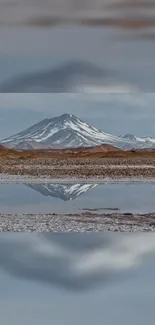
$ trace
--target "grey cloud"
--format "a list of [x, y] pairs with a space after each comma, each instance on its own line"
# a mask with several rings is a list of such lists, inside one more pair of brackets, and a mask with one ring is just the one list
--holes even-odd
[[[133, 37], [128, 42], [128, 33], [124, 33], [116, 28], [92, 28], [73, 26], [65, 26], [54, 28], [24, 28], [18, 26], [14, 28], [8, 27], [2, 27], [0, 30], [1, 43], [0, 52], [0, 58], [1, 70], [0, 81], [1, 91], [7, 92], [11, 91], [18, 92], [49, 92], [52, 87], [51, 91], [68, 91], [73, 91], [71, 81], [76, 82], [74, 78], [70, 80], [69, 85], [60, 82], [53, 85], [53, 82], [48, 78], [52, 78], [53, 70], [59, 65], [65, 62], [76, 62], [78, 60], [93, 63], [108, 73], [102, 82], [95, 81], [96, 87], [95, 91], [112, 92], [119, 92], [154, 91], [154, 81], [155, 77], [154, 68], [154, 56], [155, 46], [153, 42], [145, 42], [141, 37], [137, 45], [137, 39]], [[89, 85], [88, 80], [89, 75], [85, 78], [82, 73], [76, 86], [80, 91], [84, 81]], [[103, 89], [97, 89], [99, 84]], [[43, 78], [41, 83], [38, 78]], [[111, 70], [112, 74], [108, 75]], [[50, 71], [51, 77], [49, 75]]]
[[[64, 23], [74, 23], [108, 26], [118, 26], [122, 28], [134, 29], [134, 30], [154, 25], [154, 21], [155, 7], [154, 2], [146, 1], [137, 1], [136, 4], [130, 1], [112, 0], [96, 0], [95, 2], [91, 0], [79, 1], [81, 0], [54, 0], [50, 1], [44, 0], [36, 1], [20, 0], [22, 1], [13, 0], [5, 1], [0, 1], [0, 23], [4, 25], [16, 25], [20, 24], [32, 25], [41, 27], [54, 25]], [[137, 22], [134, 24], [134, 19]], [[144, 12], [147, 11], [147, 14]]]
[[151, 254], [155, 254], [155, 238], [154, 234], [82, 234], [65, 234], [61, 235], [57, 234], [25, 234], [2, 234], [0, 237], [0, 267], [5, 271], [18, 278], [23, 278], [29, 280], [37, 281], [70, 290], [87, 290], [98, 285], [107, 285], [111, 282], [119, 279], [121, 280], [124, 275], [128, 274], [128, 271], [137, 267], [147, 259]]
[[98, 88], [113, 84], [116, 86], [118, 85], [118, 81], [116, 81], [114, 77], [114, 73], [109, 70], [101, 68], [94, 64], [87, 62], [83, 62], [73, 61], [75, 62], [70, 62], [47, 71], [32, 73], [3, 82], [0, 88], [0, 93], [22, 93], [26, 92], [33, 93], [39, 92], [46, 93], [60, 93], [82, 91], [84, 87], [91, 87], [91, 89]]

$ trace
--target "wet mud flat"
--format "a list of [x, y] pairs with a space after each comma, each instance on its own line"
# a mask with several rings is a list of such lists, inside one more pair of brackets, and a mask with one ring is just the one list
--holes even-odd
[[54, 178], [83, 178], [87, 179], [92, 178], [109, 178], [113, 179], [130, 178], [150, 179], [155, 178], [155, 159], [138, 159], [106, 158], [83, 158], [61, 159], [55, 159], [57, 158], [49, 159], [45, 159], [12, 159], [5, 160], [3, 159], [0, 160], [0, 172], [2, 176], [2, 174], [15, 175], [24, 175], [38, 177], [40, 176]]
[[54, 214], [0, 214], [0, 232], [35, 232], [33, 231], [42, 232], [89, 232], [110, 231], [133, 232], [155, 232], [155, 212], [146, 214], [118, 213], [111, 213], [107, 214], [103, 213], [98, 213], [84, 212], [77, 214], [67, 214], [63, 215], [52, 213]]

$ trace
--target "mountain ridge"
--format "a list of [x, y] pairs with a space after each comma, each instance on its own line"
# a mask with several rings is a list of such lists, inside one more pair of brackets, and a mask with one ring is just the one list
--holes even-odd
[[51, 118], [46, 118], [35, 124], [12, 136], [4, 139], [1, 142], [1, 144], [9, 148], [13, 148], [18, 150], [49, 149], [77, 148], [80, 147], [92, 147], [101, 145], [105, 144], [113, 146], [120, 149], [125, 150], [145, 148], [155, 148], [155, 139], [151, 137], [137, 137], [129, 133], [122, 136], [117, 136], [107, 133], [88, 124], [72, 114], [65, 113], [57, 117]]

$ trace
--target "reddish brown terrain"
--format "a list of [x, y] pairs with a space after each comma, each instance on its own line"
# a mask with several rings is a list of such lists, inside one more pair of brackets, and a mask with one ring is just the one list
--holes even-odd
[[126, 150], [122, 150], [114, 146], [105, 144], [92, 147], [67, 148], [67, 149], [40, 149], [32, 150], [34, 149], [26, 150], [21, 150], [9, 149], [0, 144], [0, 158], [5, 159], [15, 159], [40, 158], [67, 158], [104, 158], [139, 158], [137, 159], [144, 158], [155, 158], [155, 149], [138, 149]]
[[138, 149], [126, 150], [122, 150], [114, 146], [105, 144], [92, 147], [66, 148], [68, 149], [39, 149], [21, 150], [9, 149], [0, 144], [0, 158], [5, 159], [15, 159], [40, 158], [67, 158], [104, 158], [132, 158], [132, 159], [136, 158], [140, 159], [141, 158], [155, 158], [155, 149]]
[[0, 173], [3, 174], [16, 175], [43, 176], [53, 178], [97, 178], [101, 179], [108, 178], [112, 179], [125, 178], [143, 178], [155, 179], [155, 150], [136, 150], [124, 151], [109, 145], [104, 144], [99, 146], [91, 147], [86, 147], [66, 149], [34, 150], [16, 151], [18, 150], [4, 148], [1, 145], [0, 154]]

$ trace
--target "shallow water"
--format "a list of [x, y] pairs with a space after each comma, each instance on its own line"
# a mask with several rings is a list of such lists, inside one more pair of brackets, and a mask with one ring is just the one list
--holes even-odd
[[113, 212], [117, 211], [124, 212], [155, 212], [155, 184], [144, 183], [142, 184], [101, 184], [103, 185], [84, 183], [80, 184], [76, 183], [68, 184], [0, 184], [0, 213], [74, 213], [81, 212], [86, 210], [90, 210], [98, 212]]
[[1, 323], [9, 325], [29, 324], [38, 325], [46, 324], [49, 325], [52, 323], [57, 325], [66, 324], [102, 324], [103, 322], [108, 325], [112, 324], [127, 325], [131, 324], [136, 325], [154, 324], [154, 312], [155, 290], [154, 278], [155, 270], [155, 236], [152, 234], [124, 234], [120, 233], [107, 234], [103, 233], [99, 234], [40, 234], [14, 234], [9, 235], [3, 234], [0, 235], [0, 281], [1, 285], [0, 296], [0, 305]]

